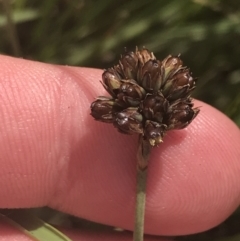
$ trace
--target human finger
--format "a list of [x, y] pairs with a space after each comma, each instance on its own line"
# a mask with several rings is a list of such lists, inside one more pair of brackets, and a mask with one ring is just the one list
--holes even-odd
[[[33, 207], [47, 205], [65, 212], [92, 220], [129, 229], [133, 229], [133, 218], [135, 201], [135, 188], [136, 150], [137, 136], [126, 136], [116, 132], [112, 126], [94, 121], [89, 114], [89, 106], [94, 97], [105, 93], [99, 83], [101, 71], [93, 69], [67, 67], [50, 65], [4, 57], [0, 61], [2, 66], [1, 77], [1, 142], [0, 151], [1, 155], [0, 202], [0, 207]], [[239, 129], [225, 116], [215, 109], [205, 104], [195, 101], [196, 106], [202, 105], [200, 114], [186, 130], [169, 132], [161, 146], [153, 150], [149, 166], [146, 214], [146, 233], [170, 235], [198, 232], [209, 228], [224, 220], [239, 204], [239, 138]], [[206, 212], [208, 216], [206, 221]]]

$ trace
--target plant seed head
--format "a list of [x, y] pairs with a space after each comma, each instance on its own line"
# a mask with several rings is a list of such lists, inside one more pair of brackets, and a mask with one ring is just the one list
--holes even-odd
[[153, 53], [145, 48], [124, 53], [119, 60], [119, 64], [104, 71], [101, 83], [111, 97], [98, 97], [91, 105], [91, 114], [96, 120], [108, 123], [112, 123], [121, 133], [128, 134], [132, 134], [136, 133], [142, 135], [144, 140], [152, 146], [157, 146], [162, 142], [164, 134], [169, 130], [176, 129], [182, 129], [189, 125], [199, 112], [199, 108], [193, 108], [193, 103], [190, 97], [191, 93], [196, 85], [196, 78], [193, 78], [191, 72], [187, 67], [183, 67], [183, 63], [179, 56], [174, 57], [170, 55], [162, 61], [156, 59]]

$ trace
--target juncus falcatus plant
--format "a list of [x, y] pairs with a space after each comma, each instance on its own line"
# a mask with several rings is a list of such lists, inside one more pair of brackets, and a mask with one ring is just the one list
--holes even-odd
[[152, 148], [159, 145], [163, 140], [165, 133], [170, 130], [184, 128], [189, 125], [199, 112], [199, 108], [193, 108], [191, 93], [194, 89], [196, 84], [196, 78], [193, 78], [190, 71], [183, 63], [179, 56], [174, 57], [170, 55], [161, 61], [156, 59], [153, 53], [145, 48], [141, 50], [126, 52], [121, 57], [118, 64], [104, 71], [102, 75], [102, 85], [112, 97], [107, 97], [99, 96], [91, 105], [91, 114], [96, 120], [108, 123], [112, 123], [121, 133], [128, 134], [138, 134], [139, 138], [137, 158], [137, 186], [136, 209], [134, 235], [133, 241], [143, 241], [144, 221], [145, 199], [146, 178], [149, 155]]

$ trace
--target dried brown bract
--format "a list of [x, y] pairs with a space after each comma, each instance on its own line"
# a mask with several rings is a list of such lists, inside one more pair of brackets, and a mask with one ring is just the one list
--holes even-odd
[[182, 129], [189, 125], [199, 112], [199, 108], [193, 108], [193, 104], [190, 95], [196, 84], [196, 78], [193, 78], [190, 71], [183, 63], [179, 56], [174, 57], [170, 55], [162, 61], [156, 59], [153, 53], [144, 48], [141, 50], [126, 52], [120, 58], [119, 64], [104, 71], [101, 83], [106, 90], [111, 96], [111, 98], [105, 97], [98, 97], [91, 105], [91, 114], [96, 120], [108, 123], [112, 123], [121, 133], [130, 134], [138, 134], [142, 135], [143, 140], [147, 141], [151, 146], [158, 146], [167, 130]]

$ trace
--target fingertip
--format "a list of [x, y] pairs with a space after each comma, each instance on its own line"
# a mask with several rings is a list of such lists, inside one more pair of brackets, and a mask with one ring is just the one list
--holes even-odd
[[[154, 149], [151, 161], [150, 159], [148, 185], [148, 199], [147, 208], [149, 212], [148, 216], [149, 230], [155, 231], [159, 227], [163, 227], [165, 234], [177, 235], [193, 233], [203, 231], [217, 225], [223, 221], [238, 207], [240, 198], [240, 176], [239, 178], [240, 166], [239, 159], [240, 155], [240, 151], [237, 144], [240, 140], [239, 129], [229, 118], [214, 108], [204, 103], [198, 101], [194, 101], [196, 106], [202, 106], [199, 114], [189, 126], [183, 130], [169, 132], [166, 137], [161, 147]], [[154, 226], [149, 223], [158, 224]]]

